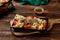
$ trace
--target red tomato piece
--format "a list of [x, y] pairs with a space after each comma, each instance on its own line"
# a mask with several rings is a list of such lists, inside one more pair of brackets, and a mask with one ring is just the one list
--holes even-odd
[[14, 20], [13, 25], [16, 25], [17, 23], [17, 21], [15, 21]]
[[31, 25], [27, 24], [29, 25], [25, 24], [24, 27], [25, 28], [27, 29], [31, 27]]
[[18, 20], [16, 19], [14, 19], [13, 25], [16, 25]]
[[47, 23], [45, 21], [43, 24], [44, 29], [47, 25]]
[[34, 16], [29, 16], [30, 18], [34, 18]]

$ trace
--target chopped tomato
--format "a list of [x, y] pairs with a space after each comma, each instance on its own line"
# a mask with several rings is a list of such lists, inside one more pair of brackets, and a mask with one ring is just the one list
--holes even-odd
[[34, 16], [29, 16], [30, 18], [34, 18]]
[[47, 23], [45, 21], [43, 24], [44, 29], [47, 25]]
[[16, 25], [18, 20], [16, 19], [14, 19], [13, 25]]
[[17, 23], [17, 21], [15, 21], [14, 20], [13, 25], [16, 25]]
[[25, 28], [27, 29], [31, 27], [31, 25], [27, 24], [29, 25], [25, 24], [24, 27]]

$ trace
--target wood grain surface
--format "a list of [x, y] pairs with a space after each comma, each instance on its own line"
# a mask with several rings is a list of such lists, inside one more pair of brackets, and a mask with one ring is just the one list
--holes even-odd
[[[25, 5], [20, 5], [19, 3], [15, 2], [12, 3], [14, 4], [16, 9], [14, 11], [10, 12], [9, 12], [5, 15], [0, 16], [0, 40], [60, 40], [60, 24], [57, 24], [53, 25], [53, 27], [51, 31], [47, 33], [43, 34], [35, 34], [26, 36], [18, 37], [12, 35], [10, 29], [10, 20], [13, 19], [16, 13], [27, 16], [31, 15], [39, 17], [42, 16], [52, 19], [55, 19], [60, 18], [60, 0], [50, 0], [49, 4], [47, 5], [42, 5], [38, 6], [28, 5], [29, 4]], [[45, 9], [45, 13], [42, 15], [36, 15], [34, 11], [35, 6], [36, 7], [43, 7]], [[4, 14], [5, 14], [5, 13], [4, 12]]]

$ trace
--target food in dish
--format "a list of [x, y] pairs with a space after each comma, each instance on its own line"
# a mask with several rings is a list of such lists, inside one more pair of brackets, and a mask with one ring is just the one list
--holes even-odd
[[0, 6], [9, 1], [10, 0], [0, 0]]
[[27, 17], [20, 15], [16, 14], [16, 15], [13, 20], [12, 27], [17, 28], [22, 28], [27, 29], [40, 30], [46, 30], [47, 25], [47, 21], [45, 19], [39, 18], [32, 16], [27, 16]]
[[[15, 8], [13, 6], [15, 5], [12, 4], [12, 0], [0, 0], [0, 14], [5, 13], [9, 11], [10, 13], [10, 9], [12, 11], [11, 9]], [[3, 10], [4, 10], [4, 11], [3, 12]]]

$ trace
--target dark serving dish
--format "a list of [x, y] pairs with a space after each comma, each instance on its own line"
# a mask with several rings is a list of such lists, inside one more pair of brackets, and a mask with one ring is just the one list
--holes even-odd
[[32, 32], [36, 31], [43, 32], [47, 32], [48, 26], [48, 18], [39, 18], [42, 19], [46, 20], [47, 24], [46, 29], [44, 30], [36, 30], [30, 29], [20, 28], [16, 28], [12, 26], [10, 28], [15, 32]]
[[9, 1], [5, 3], [2, 5], [0, 5], [0, 13], [2, 13], [6, 12], [14, 7], [13, 6], [13, 5], [11, 1], [13, 0], [9, 0]]

